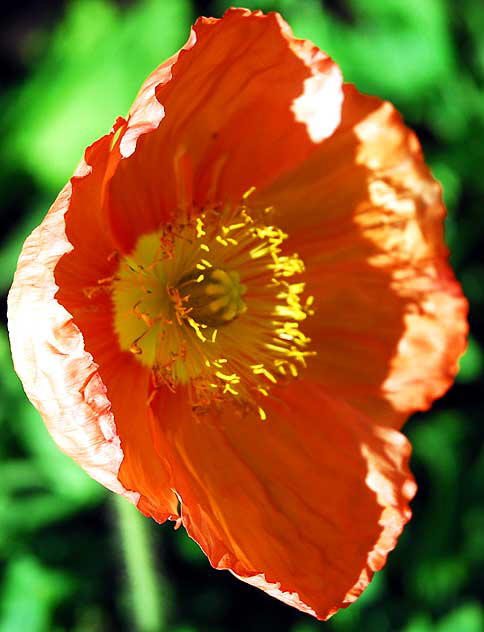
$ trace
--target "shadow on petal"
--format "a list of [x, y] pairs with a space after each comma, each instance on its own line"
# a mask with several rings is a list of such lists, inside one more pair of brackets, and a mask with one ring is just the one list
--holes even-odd
[[399, 427], [411, 412], [426, 408], [450, 386], [458, 368], [457, 361], [465, 349], [467, 304], [447, 262], [447, 251], [443, 237], [443, 208], [439, 187], [425, 165], [417, 138], [403, 124], [400, 116], [389, 103], [359, 94], [352, 86], [345, 86], [342, 122], [332, 137], [296, 169], [250, 199], [262, 207], [274, 204], [276, 211], [275, 222], [290, 234], [285, 246], [287, 253], [298, 252], [307, 267], [303, 278], [308, 294], [315, 296], [315, 315], [304, 322], [302, 329], [312, 340], [317, 356], [309, 361], [309, 373], [337, 395], [381, 422]]
[[352, 602], [367, 584], [373, 572], [381, 567], [410, 514], [407, 504], [416, 489], [406, 465], [410, 450], [407, 440], [396, 431], [375, 426], [372, 421], [346, 404], [327, 395], [315, 384], [303, 381], [273, 390], [275, 395], [263, 400], [268, 419], [263, 423], [256, 414], [241, 414], [237, 406], [225, 405], [220, 411], [196, 417], [179, 394], [153, 402], [155, 417], [154, 438], [160, 453], [171, 462], [175, 488], [182, 502], [182, 518], [188, 532], [200, 545], [216, 568], [226, 569], [285, 602], [322, 619], [327, 618], [339, 608]]

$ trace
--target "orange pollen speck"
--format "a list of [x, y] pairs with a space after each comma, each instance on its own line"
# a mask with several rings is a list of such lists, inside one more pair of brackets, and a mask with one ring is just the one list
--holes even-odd
[[[283, 254], [281, 246], [287, 236], [275, 226], [262, 223], [244, 204], [230, 211], [208, 211], [140, 238], [130, 255], [119, 256], [119, 269], [109, 282], [114, 310], [114, 324], [121, 349], [131, 352], [139, 362], [151, 369], [153, 388], [167, 387], [174, 392], [179, 385], [188, 385], [193, 409], [200, 413], [229, 397], [234, 399], [244, 408], [253, 407], [264, 420], [265, 410], [256, 402], [269, 394], [271, 386], [281, 381], [297, 377], [307, 358], [315, 353], [307, 349], [310, 341], [300, 329], [300, 323], [311, 313], [312, 296], [302, 302], [304, 265], [297, 254]], [[294, 283], [289, 280], [296, 275], [300, 278]], [[268, 212], [260, 214], [267, 220]]]

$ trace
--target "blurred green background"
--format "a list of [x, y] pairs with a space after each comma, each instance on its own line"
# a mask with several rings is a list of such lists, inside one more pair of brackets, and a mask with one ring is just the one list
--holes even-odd
[[24, 237], [39, 222], [82, 155], [85, 146], [107, 131], [118, 114], [125, 114], [146, 74], [185, 43], [191, 22], [200, 14], [220, 16], [229, 4], [222, 1], [159, 0], [119, 1], [110, 0], [40, 1], [18, 3], [3, 9], [0, 30], [1, 89], [0, 98], [0, 291], [2, 298], [0, 345], [0, 632], [94, 632], [134, 630], [141, 632], [314, 632], [321, 630], [344, 632], [482, 632], [484, 628], [484, 454], [482, 438], [484, 263], [483, 258], [484, 140], [484, 3], [480, 0], [285, 0], [245, 2], [246, 7], [281, 11], [299, 37], [306, 37], [331, 54], [342, 67], [346, 80], [356, 83], [361, 90], [391, 99], [418, 133], [435, 175], [442, 181], [449, 213], [446, 230], [455, 268], [470, 301], [472, 337], [456, 385], [428, 414], [415, 416], [405, 428], [414, 446], [412, 465], [420, 490], [413, 504], [414, 517], [383, 572], [379, 573], [362, 599], [327, 623], [316, 622], [223, 573], [212, 570], [205, 558], [181, 530], [175, 533], [170, 525], [157, 526], [101, 488], [55, 448], [12, 371], [5, 326], [6, 295]]

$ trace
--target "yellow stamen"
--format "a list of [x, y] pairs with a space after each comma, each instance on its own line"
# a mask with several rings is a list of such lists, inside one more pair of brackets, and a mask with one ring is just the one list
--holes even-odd
[[199, 238], [205, 235], [206, 235], [206, 233], [203, 227], [203, 222], [201, 218], [197, 216], [196, 221], [196, 234], [197, 238]]
[[262, 421], [264, 421], [267, 419], [267, 415], [263, 408], [259, 406], [258, 407], [258, 412]]
[[260, 396], [267, 397], [272, 386], [281, 381], [296, 379], [314, 352], [308, 349], [310, 341], [300, 328], [302, 322], [314, 313], [314, 297], [301, 298], [304, 292], [304, 264], [296, 254], [284, 252], [285, 233], [267, 220], [273, 216], [271, 207], [252, 214], [245, 202], [253, 192], [253, 187], [244, 195], [241, 207], [230, 209], [210, 209], [199, 215], [188, 213], [179, 223], [168, 225], [158, 232], [142, 236], [129, 256], [115, 255], [118, 268], [112, 276], [100, 279], [95, 287], [84, 289], [85, 295], [95, 302], [100, 291], [112, 297], [115, 327], [121, 349], [131, 352], [140, 363], [151, 368], [153, 389], [166, 388], [175, 392], [179, 385], [187, 385], [192, 408], [200, 416], [229, 397], [239, 404], [242, 412], [253, 408], [264, 421], [268, 415], [256, 402]]

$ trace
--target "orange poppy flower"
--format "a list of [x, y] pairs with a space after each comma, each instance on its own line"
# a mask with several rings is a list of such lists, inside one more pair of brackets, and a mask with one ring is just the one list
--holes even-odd
[[295, 39], [279, 15], [231, 8], [221, 20], [199, 18], [185, 47], [147, 78], [126, 120], [119, 118], [111, 132], [87, 148], [85, 158], [40, 225], [25, 242], [9, 299], [9, 323], [15, 368], [58, 445], [106, 487], [129, 498], [145, 514], [160, 522], [169, 519], [182, 523], [216, 568], [231, 570], [237, 577], [322, 620], [356, 599], [385, 560], [410, 515], [408, 503], [416, 489], [407, 465], [410, 447], [399, 429], [411, 411], [425, 409], [450, 386], [466, 341], [466, 303], [446, 261], [440, 189], [425, 166], [417, 139], [390, 104], [364, 95], [342, 81], [337, 65], [309, 42]]

